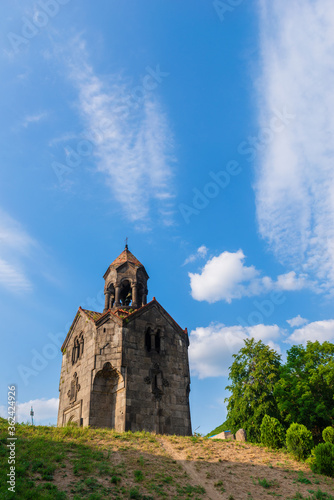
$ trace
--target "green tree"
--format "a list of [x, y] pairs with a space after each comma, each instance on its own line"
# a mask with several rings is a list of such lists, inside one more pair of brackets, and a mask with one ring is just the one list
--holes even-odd
[[292, 346], [287, 353], [287, 363], [281, 367], [280, 380], [276, 383], [275, 392], [276, 400], [283, 419], [288, 423], [297, 422], [304, 425], [311, 431], [316, 442], [320, 440], [322, 431], [325, 427], [334, 425], [334, 344], [327, 342], [322, 343], [317, 342], [307, 342], [306, 347], [300, 345]]
[[234, 433], [240, 428], [244, 428], [247, 433], [247, 439], [256, 442], [260, 442], [261, 435], [260, 428], [264, 415], [268, 415], [274, 417], [279, 417], [279, 413], [273, 392], [275, 384], [278, 380], [280, 371], [280, 355], [275, 351], [261, 341], [255, 342], [255, 339], [246, 339], [244, 347], [240, 349], [238, 353], [233, 355], [234, 360], [229, 373], [230, 385], [226, 387], [231, 393], [230, 397], [226, 399], [227, 403], [227, 424]]
[[277, 449], [283, 447], [285, 443], [285, 432], [284, 428], [278, 419], [265, 415], [262, 421], [260, 429], [261, 437], [261, 443], [270, 448]]

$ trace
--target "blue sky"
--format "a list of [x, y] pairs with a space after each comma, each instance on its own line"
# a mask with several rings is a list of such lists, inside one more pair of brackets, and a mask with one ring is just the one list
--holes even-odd
[[261, 339], [284, 355], [289, 346], [309, 340], [334, 341], [333, 297], [334, 281], [333, 57], [334, 7], [329, 0], [291, 0], [275, 5], [268, 0], [234, 1], [102, 0], [97, 4], [83, 0], [43, 0], [36, 2], [7, 2], [2, 6], [0, 63], [1, 67], [0, 274], [0, 296], [2, 329], [0, 414], [6, 415], [6, 385], [18, 384], [19, 420], [27, 420], [31, 403], [34, 407], [36, 423], [55, 423], [61, 360], [60, 346], [79, 306], [103, 310], [103, 273], [124, 247], [124, 238], [129, 237], [129, 247], [149, 272], [149, 299], [154, 296], [190, 335], [192, 427], [205, 434], [224, 420], [228, 369], [246, 337]]

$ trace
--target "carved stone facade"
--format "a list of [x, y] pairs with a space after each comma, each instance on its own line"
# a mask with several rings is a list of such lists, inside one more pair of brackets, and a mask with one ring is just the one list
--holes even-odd
[[104, 276], [105, 282], [105, 308], [103, 313], [85, 310], [80, 307], [62, 347], [63, 357], [60, 380], [60, 399], [58, 417], [58, 426], [63, 426], [72, 421], [79, 425], [114, 428], [119, 431], [134, 431], [143, 430], [164, 434], [191, 435], [191, 424], [189, 403], [190, 381], [188, 355], [189, 341], [187, 331], [182, 329], [155, 299], [146, 304], [148, 276], [144, 267], [126, 247], [110, 266]]

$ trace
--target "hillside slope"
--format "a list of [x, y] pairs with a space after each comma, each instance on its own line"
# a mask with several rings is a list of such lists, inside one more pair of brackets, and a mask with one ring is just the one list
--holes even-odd
[[[9, 470], [8, 459], [7, 422], [1, 418], [0, 427], [1, 499], [88, 499], [92, 500], [107, 499], [157, 499], [162, 498], [181, 499], [190, 498], [197, 499], [254, 500], [272, 496], [297, 499], [308, 498], [334, 500], [334, 480], [311, 473], [306, 465], [296, 462], [283, 452], [274, 452], [249, 444], [194, 437], [162, 436], [145, 433], [119, 433], [106, 429], [94, 429], [70, 427], [62, 428], [17, 425], [15, 448], [16, 458], [16, 494], [9, 492], [7, 483]], [[316, 497], [310, 490], [318, 492]]]

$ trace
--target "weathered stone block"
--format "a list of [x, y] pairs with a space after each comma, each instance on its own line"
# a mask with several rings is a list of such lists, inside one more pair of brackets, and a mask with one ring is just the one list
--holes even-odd
[[247, 435], [245, 430], [244, 429], [240, 429], [236, 432], [235, 437], [235, 439], [238, 441], [247, 441]]

